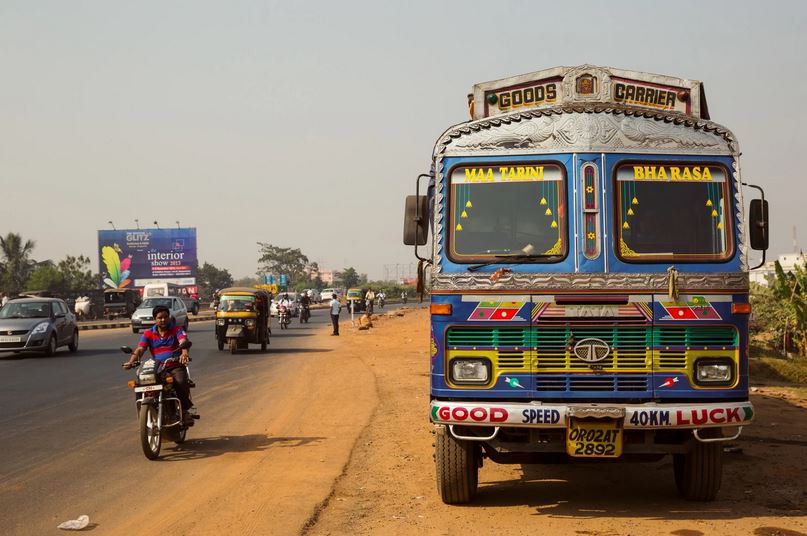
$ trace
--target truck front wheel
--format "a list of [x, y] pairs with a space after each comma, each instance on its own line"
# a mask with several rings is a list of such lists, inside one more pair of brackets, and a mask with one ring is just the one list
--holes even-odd
[[715, 499], [721, 485], [722, 475], [723, 449], [722, 442], [705, 443], [697, 442], [691, 451], [685, 454], [677, 454], [673, 455], [675, 480], [679, 495], [685, 499], [695, 501], [711, 501]]
[[479, 445], [474, 442], [456, 439], [450, 433], [447, 427], [438, 428], [436, 435], [435, 455], [437, 486], [443, 502], [447, 504], [461, 504], [470, 502], [476, 496], [478, 480], [478, 464], [481, 453]]

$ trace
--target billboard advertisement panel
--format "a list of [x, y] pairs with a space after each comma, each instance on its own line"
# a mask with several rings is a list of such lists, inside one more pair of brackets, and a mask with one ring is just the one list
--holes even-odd
[[105, 288], [123, 288], [142, 287], [148, 283], [170, 283], [186, 286], [196, 286], [197, 256], [196, 228], [176, 228], [172, 229], [98, 230], [99, 271], [102, 275]]

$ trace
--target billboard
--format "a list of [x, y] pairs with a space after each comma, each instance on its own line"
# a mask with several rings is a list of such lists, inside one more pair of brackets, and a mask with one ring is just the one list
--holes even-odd
[[123, 288], [142, 287], [148, 283], [173, 283], [179, 285], [191, 286], [196, 284], [197, 258], [196, 228], [177, 228], [172, 229], [102, 230], [98, 230], [99, 272], [103, 278], [105, 288]]

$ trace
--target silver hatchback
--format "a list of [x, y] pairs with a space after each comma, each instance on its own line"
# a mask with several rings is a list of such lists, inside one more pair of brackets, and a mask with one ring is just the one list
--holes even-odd
[[188, 331], [189, 320], [188, 319], [188, 311], [183, 301], [178, 297], [151, 297], [145, 299], [134, 312], [131, 318], [131, 324], [133, 333], [139, 333], [140, 330], [150, 329], [155, 323], [152, 313], [153, 308], [159, 306], [164, 306], [169, 308], [171, 317], [174, 319], [177, 325], [182, 326], [185, 331]]
[[58, 347], [66, 345], [72, 353], [78, 350], [79, 333], [75, 318], [63, 300], [54, 298], [22, 298], [9, 301], [0, 311], [0, 352], [38, 351], [50, 356], [54, 354]]

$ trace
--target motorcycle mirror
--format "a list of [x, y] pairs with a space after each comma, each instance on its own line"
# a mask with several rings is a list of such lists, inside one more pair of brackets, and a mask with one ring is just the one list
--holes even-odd
[[120, 348], [122, 352], [128, 354], [132, 354], [133, 352], [133, 351], [130, 347], [126, 346], [121, 346]]
[[189, 349], [191, 348], [192, 344], [191, 340], [185, 339], [181, 344], [180, 342], [179, 348], [180, 350]]

